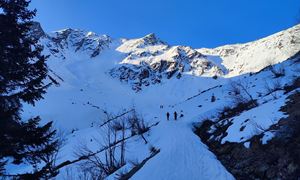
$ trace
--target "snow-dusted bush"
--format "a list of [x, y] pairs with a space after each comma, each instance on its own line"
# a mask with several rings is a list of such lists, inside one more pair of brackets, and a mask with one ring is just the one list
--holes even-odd
[[255, 102], [254, 101], [253, 96], [251, 94], [249, 90], [250, 88], [250, 83], [247, 81], [243, 81], [240, 80], [236, 81], [232, 81], [228, 90], [229, 92], [230, 97], [233, 101], [234, 104], [237, 105], [241, 103]]
[[136, 134], [141, 136], [145, 143], [146, 145], [148, 142], [144, 136], [143, 134], [148, 131], [149, 131], [150, 127], [149, 126], [140, 115], [137, 114], [135, 110], [134, 109], [132, 115], [127, 118], [128, 123], [130, 126], [132, 135], [134, 135]]
[[273, 81], [271, 85], [266, 81], [264, 85], [265, 91], [266, 91], [266, 95], [270, 95], [275, 99], [279, 98], [277, 96], [277, 91], [282, 90], [283, 90], [282, 84], [280, 80], [278, 79], [274, 81]]
[[283, 66], [282, 65], [277, 67], [276, 66], [272, 66], [271, 64], [270, 69], [270, 70], [274, 76], [274, 78], [278, 78], [284, 76], [285, 76], [285, 70]]
[[82, 174], [93, 179], [103, 179], [116, 171], [122, 167], [126, 164], [125, 157], [125, 148], [126, 144], [125, 137], [126, 125], [125, 120], [121, 118], [114, 121], [108, 121], [113, 118], [112, 116], [107, 114], [107, 120], [104, 122], [109, 122], [105, 126], [100, 129], [102, 129], [101, 133], [103, 137], [103, 141], [98, 140], [100, 139], [95, 138], [99, 145], [99, 149], [103, 149], [103, 153], [101, 154], [96, 153], [89, 148], [85, 145], [81, 145], [78, 149], [76, 153], [79, 159], [84, 157], [84, 160], [79, 163], [80, 170], [82, 171], [81, 175]]

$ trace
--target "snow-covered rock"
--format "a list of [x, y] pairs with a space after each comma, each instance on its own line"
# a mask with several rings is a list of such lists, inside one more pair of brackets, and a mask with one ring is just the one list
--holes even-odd
[[134, 88], [141, 88], [142, 85], [147, 86], [150, 84], [160, 83], [164, 79], [169, 79], [175, 77], [179, 80], [183, 74], [191, 74], [197, 76], [210, 76], [210, 77], [218, 75], [219, 76], [224, 74], [221, 68], [217, 66], [214, 62], [210, 61], [207, 57], [188, 47], [178, 46], [168, 48], [159, 52], [144, 51], [140, 52], [139, 50], [131, 52], [129, 56], [123, 60], [119, 66], [111, 70], [111, 75], [118, 78], [122, 81], [128, 82], [132, 84]]
[[220, 76], [226, 73], [226, 69], [225, 71], [215, 63], [205, 56], [190, 47], [182, 46], [170, 46], [157, 38], [154, 34], [151, 34], [139, 39], [129, 40], [124, 41], [122, 45], [117, 50], [121, 52], [128, 53], [128, 56], [121, 61], [119, 65], [110, 72], [112, 76], [128, 83], [132, 84], [134, 90], [140, 90], [142, 86], [146, 86], [162, 82], [165, 79], [169, 79], [175, 77], [179, 79], [181, 78], [183, 74], [190, 74], [196, 76]]
[[199, 52], [207, 55], [211, 55], [220, 56], [223, 60], [223, 64], [229, 71], [229, 76], [235, 76], [241, 74], [252, 72], [257, 72], [269, 65], [279, 63], [287, 59], [295, 54], [300, 51], [300, 24], [293, 27], [264, 38], [251, 42], [243, 44], [226, 45], [212, 49], [204, 48], [198, 49]]
[[92, 32], [86, 32], [81, 30], [68, 28], [68, 29], [61, 30], [50, 34], [44, 39], [45, 46], [48, 48], [52, 55], [59, 57], [65, 58], [66, 49], [69, 49], [76, 52], [79, 51], [90, 56], [92, 58], [100, 54], [100, 53], [103, 49], [108, 48], [111, 42], [112, 41], [110, 37], [106, 35], [98, 35]]

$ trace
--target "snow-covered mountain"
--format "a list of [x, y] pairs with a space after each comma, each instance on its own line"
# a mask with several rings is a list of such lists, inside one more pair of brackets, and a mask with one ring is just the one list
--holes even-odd
[[142, 38], [130, 40], [123, 40], [122, 45], [116, 49], [128, 55], [120, 63], [119, 67], [114, 68], [111, 72], [112, 76], [133, 85], [134, 89], [140, 90], [142, 86], [147, 86], [158, 83], [165, 79], [176, 78], [180, 79], [183, 73], [199, 76], [213, 76], [222, 75], [227, 72], [223, 70], [221, 65], [216, 63], [209, 57], [203, 55], [190, 47], [178, 46], [170, 46], [160, 40], [153, 34], [150, 34]]
[[[112, 48], [109, 46], [114, 46], [114, 50], [123, 54], [122, 59], [117, 59], [118, 64], [109, 71], [110, 75], [115, 78], [132, 85], [133, 90], [139, 91], [143, 87], [159, 83], [165, 79], [169, 79], [175, 77], [179, 79], [184, 74], [189, 74], [197, 76], [206, 76], [210, 77], [223, 75], [227, 73], [226, 68], [221, 64], [221, 60], [214, 56], [207, 56], [200, 53], [196, 50], [190, 47], [180, 46], [171, 46], [157, 38], [153, 33], [137, 39], [118, 39], [112, 40], [108, 35], [98, 35], [92, 32], [87, 32], [80, 30], [69, 28], [49, 34], [45, 34], [42, 36], [45, 45], [52, 56], [63, 59], [66, 58], [67, 53], [83, 53], [90, 56], [91, 60], [100, 54], [102, 50]], [[36, 27], [37, 34], [44, 34], [42, 33], [37, 33], [43, 30], [38, 31], [38, 27]]]
[[262, 39], [244, 44], [227, 45], [211, 49], [206, 48], [194, 49], [190, 47], [180, 46], [171, 46], [157, 38], [153, 33], [137, 39], [122, 39], [112, 40], [108, 35], [98, 35], [92, 32], [86, 32], [81, 30], [71, 29], [66, 29], [42, 36], [47, 39], [46, 45], [53, 56], [65, 58], [66, 49], [72, 49], [74, 52], [81, 51], [93, 58], [99, 55], [102, 50], [109, 47], [112, 42], [117, 43], [118, 47], [114, 50], [124, 54], [122, 61], [118, 60], [118, 64], [109, 72], [111, 76], [131, 85], [134, 90], [139, 91], [143, 87], [159, 83], [165, 79], [169, 79], [173, 77], [181, 78], [182, 74], [190, 74], [194, 76], [205, 76], [210, 77], [223, 76], [230, 77], [251, 72], [256, 72], [269, 65], [279, 63], [295, 54], [299, 51], [300, 35], [300, 26], [295, 26], [287, 30], [280, 32]]
[[[75, 159], [74, 151], [79, 144], [83, 144], [94, 152], [101, 148], [103, 129], [101, 125], [110, 117], [125, 114], [133, 108], [151, 128], [144, 134], [143, 138], [134, 135], [126, 141], [126, 164], [106, 178], [112, 179], [121, 174], [131, 174], [130, 179], [234, 179], [232, 170], [222, 164], [193, 131], [195, 125], [209, 119], [219, 124], [212, 124], [208, 127], [210, 134], [208, 138], [221, 144], [228, 142], [233, 143], [240, 143], [246, 147], [250, 147], [250, 139], [256, 135], [261, 135], [261, 142], [266, 143], [275, 136], [274, 131], [269, 128], [287, 115], [280, 111], [290, 95], [300, 89], [298, 87], [287, 90], [299, 76], [300, 24], [291, 28], [262, 39], [244, 44], [222, 46], [214, 49], [201, 48], [195, 49], [185, 46], [172, 46], [161, 40], [153, 34], [137, 39], [117, 39], [107, 36], [75, 29], [67, 29], [47, 34], [36, 24], [33, 33], [44, 46], [44, 53], [51, 55], [47, 61], [49, 68], [49, 77], [48, 81], [53, 83], [46, 94], [44, 99], [36, 103], [35, 107], [24, 104], [24, 119], [34, 116], [40, 115], [44, 122], [54, 121], [57, 128], [61, 129], [67, 133], [66, 144], [61, 151], [57, 163]], [[234, 97], [240, 97], [244, 100], [250, 99], [255, 100], [255, 107], [250, 106], [241, 112], [226, 119], [220, 119], [220, 114], [224, 113], [224, 107], [234, 107]], [[78, 162], [61, 170], [58, 179], [68, 179], [71, 173], [75, 176], [71, 179], [79, 179]], [[10, 167], [11, 171], [17, 173], [31, 169], [25, 165], [23, 170]], [[240, 88], [240, 94], [232, 94], [234, 86]], [[178, 114], [178, 120], [174, 122], [173, 114], [176, 110]], [[105, 158], [105, 152], [96, 154], [101, 159]], [[171, 120], [167, 121], [166, 112], [171, 114]], [[225, 126], [225, 131], [219, 132], [217, 128]], [[256, 127], [262, 127], [265, 131], [259, 131]], [[154, 146], [159, 151], [152, 151]], [[129, 130], [124, 134], [129, 135]]]
[[210, 55], [221, 56], [223, 65], [229, 70], [229, 75], [234, 76], [245, 73], [256, 72], [262, 69], [267, 66], [279, 63], [287, 59], [295, 54], [299, 52], [300, 34], [300, 26], [298, 25], [284, 31], [279, 32], [275, 34], [259, 40], [243, 44], [226, 45], [212, 49], [204, 48], [198, 49], [199, 52], [205, 54]]

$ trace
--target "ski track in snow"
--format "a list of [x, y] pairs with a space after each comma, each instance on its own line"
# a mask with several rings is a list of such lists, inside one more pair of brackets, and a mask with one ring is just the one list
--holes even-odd
[[158, 127], [152, 131], [154, 137], [151, 137], [152, 143], [161, 149], [160, 153], [159, 153], [148, 162], [147, 162], [145, 166], [131, 178], [135, 180], [142, 179], [167, 179], [180, 180], [187, 179], [194, 180], [201, 179], [205, 180], [222, 179], [234, 179], [231, 174], [226, 171], [226, 170], [216, 158], [192, 131], [190, 126], [185, 122], [185, 119], [181, 119], [176, 121], [165, 121]]

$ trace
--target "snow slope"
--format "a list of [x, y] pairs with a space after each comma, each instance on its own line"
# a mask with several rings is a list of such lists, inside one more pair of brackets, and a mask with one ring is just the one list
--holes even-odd
[[300, 42], [300, 26], [299, 24], [291, 28], [283, 31], [282, 31], [270, 36], [251, 42], [243, 44], [226, 45], [212, 49], [204, 48], [198, 49], [199, 52], [207, 55], [211, 55], [220, 56], [223, 60], [223, 64], [229, 71], [229, 76], [235, 76], [241, 74], [252, 72], [256, 72], [271, 64], [276, 64], [281, 62], [287, 59], [295, 54], [299, 52]]
[[[51, 77], [46, 81], [53, 81], [55, 85], [50, 87], [44, 99], [36, 103], [35, 107], [24, 105], [23, 119], [40, 115], [43, 122], [54, 121], [56, 127], [66, 132], [67, 136], [66, 144], [60, 153], [58, 162], [75, 159], [73, 150], [81, 143], [87, 144], [90, 148], [96, 151], [99, 147], [92, 139], [96, 138], [102, 143], [101, 134], [102, 130], [97, 126], [105, 121], [106, 112], [118, 114], [134, 107], [148, 124], [160, 123], [152, 128], [145, 138], [150, 142], [145, 145], [139, 136], [128, 140], [126, 158], [127, 162], [134, 160], [143, 161], [149, 154], [149, 145], [160, 149], [159, 153], [148, 161], [131, 179], [234, 179], [231, 175], [193, 132], [193, 124], [198, 123], [207, 118], [215, 118], [220, 109], [227, 105], [232, 105], [232, 100], [227, 93], [232, 81], [245, 81], [253, 97], [261, 99], [257, 108], [233, 118], [233, 124], [228, 130], [228, 134], [222, 141], [241, 142], [254, 135], [255, 122], [262, 122], [265, 127], [269, 126], [284, 115], [277, 110], [284, 104], [286, 96], [278, 91], [278, 98], [274, 99], [271, 95], [266, 95], [265, 88], [265, 80], [272, 84], [277, 81], [269, 70], [258, 72], [270, 63], [285, 67], [287, 75], [279, 78], [282, 84], [289, 83], [294, 75], [298, 76], [297, 66], [291, 61], [284, 61], [300, 50], [299, 31], [300, 25], [263, 39], [242, 45], [231, 45], [213, 49], [201, 49], [197, 51], [189, 47], [179, 46], [171, 46], [160, 40], [152, 34], [136, 39], [114, 39], [108, 36], [71, 29], [67, 29], [52, 33], [42, 35], [41, 43], [45, 45], [45, 53], [51, 55], [48, 61]], [[63, 169], [57, 179], [67, 179], [67, 169]], [[177, 121], [172, 120], [174, 111], [184, 115]], [[128, 163], [118, 171], [129, 170], [133, 167]], [[171, 121], [166, 121], [166, 112], [171, 112]], [[70, 166], [74, 172], [79, 173], [76, 165]], [[20, 172], [20, 169], [11, 168], [11, 173]], [[117, 172], [107, 178], [114, 179]], [[241, 126], [245, 126], [245, 131], [240, 132]], [[211, 101], [212, 96], [216, 96], [216, 101]], [[252, 121], [243, 123], [247, 118]], [[251, 118], [255, 112], [257, 118]], [[75, 175], [73, 179], [80, 179]], [[251, 77], [248, 72], [254, 73]]]
[[198, 137], [195, 136], [190, 127], [185, 123], [185, 119], [181, 119], [181, 122], [164, 122], [164, 124], [152, 131], [154, 137], [150, 137], [156, 140], [152, 143], [161, 148], [161, 152], [156, 156], [139, 171], [134, 175], [132, 179], [179, 179], [188, 179], [192, 180], [203, 179], [203, 180], [210, 179], [233, 179], [232, 175], [226, 171], [226, 170], [211, 152], [207, 149], [206, 145], [202, 144]]

